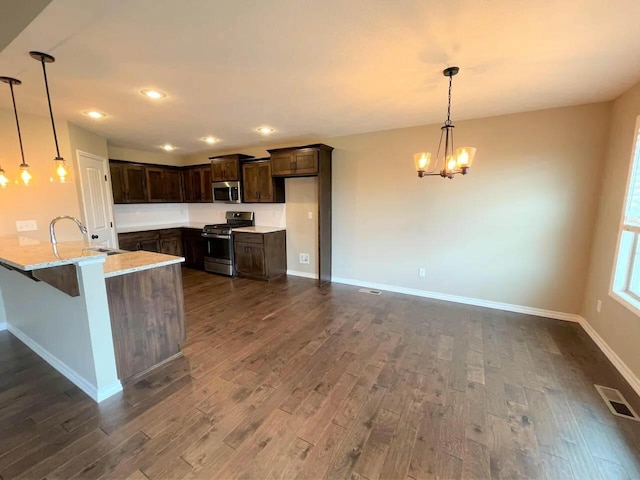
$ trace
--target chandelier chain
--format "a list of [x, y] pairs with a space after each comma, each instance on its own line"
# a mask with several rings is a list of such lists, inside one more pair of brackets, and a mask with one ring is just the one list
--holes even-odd
[[451, 122], [452, 123], [450, 119], [451, 113], [451, 109], [452, 89], [452, 76], [449, 76], [448, 100], [447, 119], [444, 125], [451, 125]]

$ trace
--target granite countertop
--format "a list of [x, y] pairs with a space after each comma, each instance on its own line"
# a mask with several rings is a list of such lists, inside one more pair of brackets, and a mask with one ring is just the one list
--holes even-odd
[[182, 222], [180, 223], [157, 224], [153, 225], [131, 226], [116, 227], [116, 233], [128, 233], [148, 231], [167, 229], [178, 228], [191, 228], [201, 230], [204, 228], [205, 224], [204, 222]]
[[76, 263], [89, 258], [106, 258], [106, 254], [89, 249], [96, 246], [83, 241], [58, 243], [56, 247], [49, 242], [42, 242], [19, 236], [0, 237], [0, 263], [4, 264], [23, 271], [28, 271]]
[[186, 258], [169, 255], [144, 251], [137, 251], [133, 252], [127, 252], [108, 256], [104, 264], [104, 268], [105, 278], [123, 275], [130, 273], [161, 267], [178, 263], [184, 262]]
[[261, 226], [252, 226], [248, 227], [233, 228], [232, 232], [247, 233], [257, 233], [264, 234], [287, 230], [283, 227]]

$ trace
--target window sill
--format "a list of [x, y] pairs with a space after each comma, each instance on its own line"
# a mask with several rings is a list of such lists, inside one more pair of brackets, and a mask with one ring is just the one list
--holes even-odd
[[640, 317], [640, 301], [631, 296], [624, 292], [610, 291], [609, 294], [612, 298], [622, 305], [637, 316]]

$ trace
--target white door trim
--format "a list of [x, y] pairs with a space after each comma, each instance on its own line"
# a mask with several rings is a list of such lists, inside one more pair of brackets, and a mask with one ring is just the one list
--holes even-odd
[[[113, 198], [112, 186], [109, 171], [108, 159], [104, 157], [80, 150], [76, 150], [76, 167], [78, 174], [77, 176], [79, 181], [81, 197], [80, 201], [82, 205], [82, 219], [85, 224], [87, 223], [87, 214], [84, 200], [85, 196], [84, 187], [82, 183], [82, 175], [80, 175], [80, 156], [84, 156], [99, 161], [105, 165], [106, 176], [107, 192], [109, 199]], [[110, 221], [113, 225], [112, 233], [113, 245], [114, 248], [118, 248], [118, 240], [116, 230], [114, 210], [112, 201], [107, 201]]]

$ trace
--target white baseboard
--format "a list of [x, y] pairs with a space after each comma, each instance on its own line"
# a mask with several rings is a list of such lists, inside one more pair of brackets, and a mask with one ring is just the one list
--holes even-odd
[[332, 282], [362, 287], [427, 298], [501, 310], [573, 322], [580, 322], [582, 318], [580, 315], [576, 314], [547, 310], [538, 308], [505, 303], [468, 297], [440, 293], [376, 283], [338, 277], [332, 277]]
[[298, 271], [294, 270], [287, 270], [287, 275], [300, 277], [312, 279], [318, 279], [318, 274], [311, 273]]
[[0, 331], [8, 330], [7, 329], [8, 327], [6, 322], [0, 322]]
[[640, 380], [599, 334], [588, 322], [585, 318], [580, 317], [580, 323], [582, 327], [589, 336], [615, 367], [630, 385], [636, 393], [640, 396]]
[[8, 330], [16, 337], [60, 373], [94, 400], [98, 403], [121, 391], [122, 391], [122, 384], [118, 381], [111, 385], [105, 388], [98, 389], [63, 362], [22, 331], [12, 325], [8, 325]]

